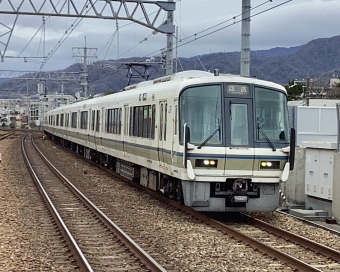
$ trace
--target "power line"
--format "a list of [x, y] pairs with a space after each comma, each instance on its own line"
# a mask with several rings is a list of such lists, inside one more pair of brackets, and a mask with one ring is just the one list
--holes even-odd
[[[237, 20], [239, 21], [234, 21], [233, 23], [220, 28], [210, 32], [201, 36], [197, 37], [197, 33], [190, 36], [195, 38], [190, 40], [189, 41], [182, 44], [177, 47], [181, 47], [190, 43], [198, 40], [213, 34], [227, 28], [232, 26], [238, 23], [242, 22], [242, 20]], [[269, 11], [285, 4], [292, 1], [293, 0], [288, 0], [280, 4], [278, 4], [272, 7], [262, 11], [250, 16], [250, 17], [246, 19], [249, 19]], [[145, 55], [145, 57], [154, 56], [159, 56], [162, 54], [157, 52], [163, 52], [161, 51], [165, 49], [163, 48], [158, 50], [157, 50], [147, 55]], [[220, 23], [210, 28], [213, 28], [223, 23]], [[206, 31], [209, 29], [207, 29], [200, 32], [198, 33], [201, 33]], [[273, 2], [269, 0], [270, 1], [265, 2], [265, 3], [261, 4], [262, 5], [266, 3], [268, 2]], [[232, 20], [231, 19], [226, 20], [228, 21]], [[261, 5], [256, 6], [258, 7]], [[175, 48], [176, 47], [172, 48], [175, 49]]]

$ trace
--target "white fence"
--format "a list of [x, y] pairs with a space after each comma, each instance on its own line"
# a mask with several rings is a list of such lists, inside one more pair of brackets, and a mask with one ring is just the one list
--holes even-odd
[[289, 106], [290, 114], [290, 120], [291, 126], [296, 129], [296, 145], [301, 146], [303, 141], [324, 142], [338, 142], [338, 132], [337, 107], [321, 107], [299, 106]]

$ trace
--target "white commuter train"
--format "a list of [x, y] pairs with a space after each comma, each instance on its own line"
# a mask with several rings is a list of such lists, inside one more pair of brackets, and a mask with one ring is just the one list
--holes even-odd
[[246, 211], [274, 211], [279, 205], [279, 183], [286, 180], [294, 164], [295, 130], [288, 127], [287, 92], [281, 85], [261, 80], [233, 75], [221, 75], [200, 71], [187, 71], [133, 85], [113, 94], [84, 100], [52, 110], [45, 117], [44, 131], [50, 137], [87, 158], [107, 166], [123, 176], [136, 181], [145, 186], [165, 194], [198, 211], [211, 212]]

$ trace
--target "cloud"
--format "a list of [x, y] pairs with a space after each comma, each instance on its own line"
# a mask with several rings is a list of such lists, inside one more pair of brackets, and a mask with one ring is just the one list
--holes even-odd
[[[42, 18], [38, 16], [19, 16], [18, 20], [6, 52], [6, 56], [16, 56], [24, 49], [20, 56], [35, 57], [42, 57], [43, 50], [51, 57], [43, 69], [62, 69], [75, 62], [72, 56], [72, 48], [85, 46], [85, 36], [87, 47], [98, 48], [98, 59], [117, 59], [117, 57], [148, 57], [159, 54], [166, 45], [166, 35], [160, 33], [154, 34], [152, 29], [124, 20], [118, 21], [119, 30], [116, 34], [116, 20], [88, 19], [76, 20], [75, 18], [55, 17], [46, 18], [45, 31], [38, 31], [42, 24]], [[290, 47], [304, 44], [314, 39], [331, 37], [340, 34], [337, 29], [340, 19], [337, 13], [340, 8], [340, 0], [301, 0], [297, 1], [275, 0], [271, 2], [263, 0], [251, 0], [252, 11], [251, 26], [251, 50], [258, 50], [276, 47]], [[178, 56], [187, 57], [217, 52], [226, 52], [239, 51], [241, 47], [241, 26], [239, 22], [242, 11], [240, 0], [216, 0], [212, 1], [200, 0], [182, 0], [176, 2], [176, 8], [174, 20], [178, 30]], [[41, 59], [25, 64], [22, 59], [10, 59], [6, 58], [4, 62], [0, 62], [0, 69], [36, 69]], [[9, 16], [1, 15], [0, 22], [4, 24], [13, 24], [14, 15]], [[8, 30], [0, 25], [0, 35]], [[2, 37], [0, 41], [6, 44], [7, 35]], [[165, 19], [164, 15], [160, 20]], [[4, 50], [3, 45], [0, 50]]]

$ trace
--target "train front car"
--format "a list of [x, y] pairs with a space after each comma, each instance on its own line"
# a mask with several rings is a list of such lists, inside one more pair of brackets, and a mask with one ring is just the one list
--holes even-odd
[[279, 183], [286, 180], [291, 166], [289, 161], [294, 160], [293, 155], [290, 151], [290, 135], [288, 123], [287, 98], [286, 91], [282, 86], [264, 81], [233, 76], [219, 76], [220, 82], [193, 85], [183, 89], [179, 97], [179, 111], [180, 143], [183, 147], [183, 165], [186, 172], [182, 181], [183, 196], [185, 204], [196, 210], [209, 212], [242, 211], [274, 211], [279, 205]]

